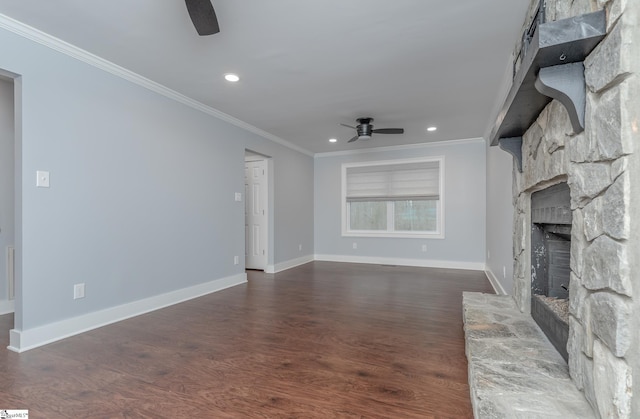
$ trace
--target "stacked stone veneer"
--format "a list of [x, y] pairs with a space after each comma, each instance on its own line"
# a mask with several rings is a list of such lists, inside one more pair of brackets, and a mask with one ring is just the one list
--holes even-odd
[[[573, 215], [571, 254], [569, 363], [571, 377], [601, 418], [640, 418], [640, 0], [547, 0], [547, 22], [603, 9], [607, 10], [607, 36], [584, 62], [587, 91], [585, 131], [576, 135], [573, 131], [567, 112], [560, 103], [553, 101], [544, 110], [522, 138], [523, 174], [514, 169], [514, 297], [521, 311], [530, 312], [531, 284], [530, 231], [530, 207], [531, 193], [560, 182], [569, 182]], [[537, 4], [533, 1], [532, 12]]]

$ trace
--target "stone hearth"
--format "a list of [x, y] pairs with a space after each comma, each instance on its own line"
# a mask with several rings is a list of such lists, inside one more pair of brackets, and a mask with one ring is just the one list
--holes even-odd
[[543, 418], [586, 419], [595, 417], [589, 404], [571, 380], [566, 362], [549, 342], [530, 316], [519, 311], [512, 297], [474, 293], [464, 293], [463, 297], [466, 352], [469, 363], [469, 381], [476, 418]]

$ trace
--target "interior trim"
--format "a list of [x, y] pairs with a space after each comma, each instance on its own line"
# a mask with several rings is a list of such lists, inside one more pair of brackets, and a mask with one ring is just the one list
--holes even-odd
[[313, 255], [307, 255], [301, 257], [274, 264], [275, 265], [267, 265], [267, 268], [265, 269], [265, 273], [269, 273], [271, 274], [280, 272], [305, 264], [314, 261]]
[[391, 146], [378, 147], [363, 149], [351, 150], [347, 150], [331, 152], [315, 153], [314, 158], [341, 156], [368, 153], [376, 153], [393, 151], [404, 150], [419, 149], [437, 147], [455, 145], [472, 144], [481, 142], [485, 142], [484, 138], [478, 137], [473, 138], [453, 140], [447, 140], [443, 141], [422, 143]]
[[502, 285], [495, 275], [488, 266], [487, 266], [484, 271], [496, 294], [499, 295], [507, 295], [507, 293]]
[[111, 62], [80, 48], [0, 13], [0, 27], [20, 36], [33, 41], [78, 60], [86, 63], [121, 78], [197, 110], [229, 123], [245, 130], [306, 155], [313, 157], [314, 153], [220, 111], [188, 97], [167, 87]]
[[192, 299], [248, 282], [246, 272], [242, 273], [166, 293], [125, 304], [93, 312], [26, 330], [10, 329], [10, 342], [8, 349], [19, 353], [45, 345], [69, 337], [104, 326]]
[[392, 265], [418, 267], [438, 268], [453, 269], [472, 270], [485, 271], [485, 264], [480, 262], [449, 261], [443, 260], [417, 259], [400, 258], [378, 257], [362, 256], [340, 255], [315, 254], [315, 261], [342, 262], [387, 265]]

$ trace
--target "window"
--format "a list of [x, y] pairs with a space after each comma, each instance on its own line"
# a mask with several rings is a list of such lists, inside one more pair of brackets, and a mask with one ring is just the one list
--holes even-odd
[[344, 236], [407, 237], [420, 237], [443, 238], [443, 177], [444, 157], [424, 159], [412, 159], [376, 162], [342, 164], [343, 196], [343, 225], [342, 232]]

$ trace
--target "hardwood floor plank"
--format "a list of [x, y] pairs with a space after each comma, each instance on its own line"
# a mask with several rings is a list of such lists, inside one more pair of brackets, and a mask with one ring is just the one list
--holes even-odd
[[[471, 418], [461, 305], [463, 291], [493, 292], [483, 272], [322, 262], [314, 262], [274, 275], [248, 270], [248, 283], [104, 327], [23, 353], [0, 351], [0, 409], [29, 409], [31, 417], [90, 418], [94, 417], [339, 418]], [[8, 344], [8, 330], [12, 327], [13, 316], [0, 316], [0, 343]]]

